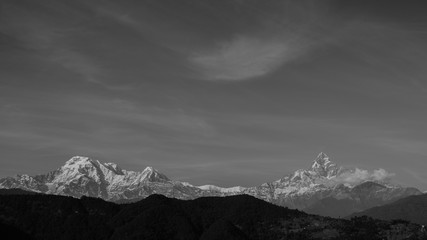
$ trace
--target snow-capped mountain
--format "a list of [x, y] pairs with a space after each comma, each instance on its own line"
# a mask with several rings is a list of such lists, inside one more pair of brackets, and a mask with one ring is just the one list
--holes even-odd
[[202, 190], [185, 183], [171, 180], [166, 176], [155, 169], [151, 167], [147, 167], [141, 172], [128, 171], [120, 168], [117, 164], [111, 163], [101, 163], [100, 161], [91, 159], [87, 157], [75, 156], [66, 162], [63, 166], [56, 170], [44, 175], [31, 176], [25, 175], [19, 175], [14, 178], [9, 177], [0, 180], [0, 188], [20, 188], [50, 194], [65, 195], [77, 197], [85, 196], [98, 197], [108, 200], [114, 201], [126, 199], [136, 199], [143, 198], [155, 193], [183, 199], [190, 199], [201, 194]]
[[[340, 167], [333, 163], [325, 153], [320, 153], [314, 161], [309, 169], [300, 169], [273, 182], [265, 183], [258, 187], [242, 188], [222, 188], [210, 186], [209, 190], [214, 194], [222, 196], [237, 194], [248, 194], [279, 205], [295, 208], [303, 210], [308, 209], [312, 212], [318, 212], [318, 207], [322, 207], [320, 200], [327, 199], [344, 200], [351, 203], [353, 211], [360, 211], [371, 207], [380, 205], [411, 195], [422, 194], [417, 188], [408, 188], [389, 184], [380, 179], [373, 177], [367, 177], [362, 181], [348, 181], [359, 174], [360, 169], [348, 168]], [[341, 211], [333, 215], [344, 216]], [[230, 189], [236, 189], [236, 191], [230, 191]]]
[[[280, 179], [254, 187], [238, 187], [224, 188], [212, 185], [196, 186], [187, 183], [172, 180], [152, 167], [147, 167], [141, 172], [123, 170], [115, 163], [105, 163], [85, 157], [77, 156], [70, 159], [60, 168], [47, 174], [34, 176], [22, 175], [0, 179], [0, 188], [20, 188], [50, 194], [67, 195], [77, 197], [85, 196], [98, 197], [112, 201], [124, 201], [141, 199], [155, 193], [182, 199], [192, 199], [203, 196], [225, 196], [241, 194], [247, 194], [276, 204], [293, 208], [306, 209], [312, 212], [318, 212], [332, 201], [338, 201], [344, 204], [349, 209], [347, 205], [352, 206], [352, 211], [361, 211], [373, 206], [381, 205], [410, 195], [421, 194], [418, 189], [401, 187], [383, 183], [380, 179], [372, 178], [362, 182], [347, 181], [351, 176], [356, 175], [361, 170], [340, 167], [333, 163], [326, 154], [320, 153], [314, 161], [309, 169], [301, 169]], [[336, 214], [342, 214], [342, 211]]]

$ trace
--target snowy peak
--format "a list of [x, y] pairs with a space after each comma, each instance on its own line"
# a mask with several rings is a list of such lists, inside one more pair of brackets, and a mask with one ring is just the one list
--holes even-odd
[[313, 162], [312, 169], [324, 168], [325, 167], [329, 164], [333, 162], [330, 161], [330, 159], [325, 153], [321, 152], [322, 153], [319, 153], [315, 160]]
[[338, 168], [336, 164], [331, 161], [330, 160], [330, 159], [325, 153], [321, 152], [313, 162], [311, 169], [311, 171], [312, 171], [322, 176], [330, 178], [336, 175], [338, 171]]
[[70, 159], [71, 160], [66, 161], [64, 166], [77, 166], [82, 165], [91, 164], [95, 161], [91, 159], [91, 158], [83, 156], [75, 156]]
[[142, 179], [145, 180], [152, 182], [163, 182], [170, 181], [170, 179], [165, 175], [161, 173], [157, 170], [152, 167], [146, 167], [142, 173]]
[[96, 171], [97, 167], [98, 169], [100, 164], [99, 162], [88, 157], [80, 156], [75, 156], [70, 159], [70, 160], [66, 161], [64, 165], [58, 169], [64, 176], [64, 174], [71, 175], [72, 173], [77, 174], [88, 174], [91, 172]]
[[[84, 156], [75, 156], [68, 160], [61, 168], [62, 172], [66, 172], [68, 174], [71, 172], [76, 172], [93, 178], [96, 175], [103, 175], [102, 177], [114, 178], [117, 175], [125, 175], [125, 171], [122, 170], [117, 164], [113, 163], [103, 163]], [[159, 182], [166, 182], [171, 180], [168, 177], [152, 167], [147, 167], [141, 172], [135, 172], [139, 177], [140, 181]]]
[[63, 170], [75, 169], [80, 171], [82, 173], [82, 169], [93, 170], [101, 170], [102, 172], [109, 171], [113, 172], [114, 174], [123, 175], [123, 171], [117, 164], [113, 163], [103, 163], [97, 160], [92, 159], [88, 157], [82, 156], [75, 156], [70, 159], [71, 160], [66, 161], [64, 165], [60, 168]]

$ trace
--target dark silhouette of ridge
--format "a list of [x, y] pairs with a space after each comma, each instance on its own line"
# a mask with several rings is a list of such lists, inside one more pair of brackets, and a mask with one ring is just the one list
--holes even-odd
[[[205, 197], [192, 200], [180, 200], [159, 195], [152, 195], [143, 200], [128, 204], [116, 204], [95, 198], [85, 197], [79, 199], [70, 197], [38, 194], [32, 195], [0, 195], [0, 236], [9, 236], [1, 239], [18, 239], [17, 235], [29, 239], [98, 239], [143, 239], [148, 240], [179, 239], [188, 240], [235, 239], [240, 240], [253, 239], [368, 239], [382, 239], [387, 236], [395, 236], [398, 240], [401, 233], [414, 239], [423, 239], [424, 235], [419, 225], [407, 222], [401, 223], [383, 221], [365, 217], [360, 217], [349, 220], [332, 218], [310, 215], [300, 211], [281, 207], [247, 195], [241, 195], [225, 197]], [[395, 233], [393, 229], [397, 229], [396, 224], [399, 224], [399, 232]]]
[[10, 189], [0, 189], [0, 195], [30, 195], [39, 194], [41, 193], [32, 192], [34, 191], [25, 190], [18, 188], [14, 188]]

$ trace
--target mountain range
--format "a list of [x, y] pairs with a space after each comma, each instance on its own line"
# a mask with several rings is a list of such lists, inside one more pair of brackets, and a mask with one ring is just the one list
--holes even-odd
[[309, 213], [335, 217], [344, 216], [373, 207], [383, 205], [408, 196], [422, 194], [418, 189], [393, 185], [381, 178], [368, 178], [361, 182], [347, 181], [352, 176], [358, 173], [359, 169], [341, 167], [336, 164], [324, 153], [320, 153], [308, 169], [300, 169], [275, 181], [265, 183], [255, 187], [238, 187], [224, 188], [212, 185], [196, 186], [186, 182], [174, 181], [150, 166], [139, 172], [124, 170], [114, 163], [103, 163], [88, 157], [76, 156], [67, 161], [63, 166], [46, 174], [33, 176], [21, 175], [0, 179], [0, 188], [19, 188], [36, 192], [49, 194], [71, 196], [79, 198], [83, 196], [96, 197], [115, 202], [133, 202], [147, 197], [153, 194], [159, 194], [169, 197], [188, 200], [206, 196], [227, 196], [245, 194], [282, 206], [303, 210]]

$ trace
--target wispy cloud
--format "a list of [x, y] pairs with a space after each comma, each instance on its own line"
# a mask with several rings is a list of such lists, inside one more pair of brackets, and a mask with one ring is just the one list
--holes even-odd
[[199, 52], [190, 57], [190, 61], [199, 68], [206, 79], [211, 80], [222, 80], [235, 81], [248, 79], [265, 75], [269, 73], [288, 60], [295, 58], [297, 52], [294, 45], [289, 42], [282, 39], [267, 40], [244, 36], [237, 36], [230, 41], [218, 43], [218, 45], [212, 49], [204, 52]]
[[59, 152], [66, 155], [79, 154], [106, 158], [111, 160], [124, 158], [128, 161], [144, 165], [150, 162], [151, 166], [158, 159], [157, 167], [163, 162], [169, 162], [184, 158], [176, 152], [165, 152], [163, 147], [171, 147], [178, 142], [182, 142], [186, 139], [205, 139], [216, 135], [216, 129], [203, 116], [177, 108], [150, 106], [123, 99], [116, 98], [114, 99], [75, 94], [68, 96], [59, 96], [55, 102], [48, 102], [40, 108], [29, 103], [19, 106], [5, 106], [0, 109], [0, 121], [2, 128], [0, 128], [0, 140], [7, 149], [23, 148], [28, 151], [45, 152]]
[[[196, 72], [199, 78], [214, 81], [240, 81], [264, 76], [274, 71], [284, 64], [296, 59], [307, 51], [313, 44], [323, 41], [324, 36], [320, 37], [318, 33], [313, 39], [313, 34], [324, 28], [323, 16], [317, 4], [298, 4], [285, 1], [272, 4], [273, 8], [267, 4], [259, 4], [265, 7], [264, 11], [257, 8], [258, 4], [238, 2], [233, 3], [250, 16], [246, 18], [233, 11], [221, 14], [212, 18], [211, 13], [205, 14], [210, 17], [200, 19], [223, 30], [217, 39], [207, 36], [206, 32], [202, 31], [193, 32], [176, 23], [186, 19], [174, 17], [165, 21], [171, 21], [170, 26], [181, 26], [181, 30], [178, 34], [174, 28], [167, 28], [162, 24], [146, 24], [164, 14], [164, 9], [153, 6], [152, 13], [148, 13], [149, 17], [140, 16], [130, 9], [123, 9], [118, 6], [108, 5], [96, 8], [97, 12], [102, 16], [122, 25], [158, 45], [177, 53], [181, 57], [186, 58], [189, 68]], [[226, 16], [235, 21], [230, 29], [225, 29], [223, 23], [216, 21], [219, 16]], [[198, 5], [200, 12], [206, 11], [205, 6], [214, 9], [222, 4], [205, 3]], [[249, 19], [255, 23], [253, 27], [246, 24], [236, 24], [235, 22], [247, 22]]]
[[[84, 38], [89, 31], [85, 25], [76, 25], [69, 21], [68, 22], [66, 17], [84, 19], [88, 16], [84, 11], [69, 8], [69, 6], [58, 3], [57, 8], [62, 9], [68, 14], [56, 20], [50, 11], [33, 11], [28, 7], [9, 5], [5, 5], [4, 23], [0, 23], [0, 29], [1, 33], [14, 39], [29, 52], [36, 55], [40, 59], [51, 65], [55, 65], [61, 67], [69, 74], [78, 75], [77, 79], [101, 86], [110, 90], [126, 90], [130, 87], [125, 85], [116, 83], [114, 84], [108, 81], [108, 69], [102, 65], [99, 57], [88, 52], [76, 43], [80, 38]], [[49, 9], [49, 4], [39, 3], [41, 9]]]
[[48, 58], [52, 61], [58, 63], [65, 68], [82, 76], [86, 81], [98, 84], [102, 82], [98, 79], [103, 73], [102, 69], [96, 64], [88, 57], [84, 55], [71, 50], [66, 47], [62, 47], [57, 45], [52, 45], [54, 46], [50, 46], [52, 53]]
[[394, 173], [390, 173], [387, 171], [383, 169], [378, 169], [371, 172], [370, 171], [357, 168], [352, 171], [346, 172], [340, 175], [334, 179], [335, 182], [345, 184], [354, 185], [359, 184], [366, 181], [379, 181], [386, 182], [390, 181], [391, 178], [395, 176], [395, 174]]

